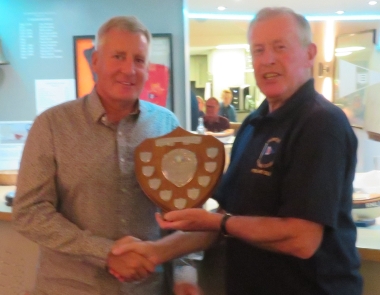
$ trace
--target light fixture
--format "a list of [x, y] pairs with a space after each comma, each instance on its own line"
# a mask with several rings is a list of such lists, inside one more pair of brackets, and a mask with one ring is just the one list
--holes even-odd
[[2, 48], [1, 39], [0, 42], [0, 65], [2, 65], [9, 64], [9, 63], [6, 59], [3, 52]]
[[339, 57], [343, 56], [347, 56], [353, 53], [349, 51], [346, 52], [337, 52], [336, 51], [335, 56]]
[[343, 12], [345, 11], [340, 10], [335, 12], [340, 15], [345, 13]]
[[326, 63], [319, 62], [318, 67], [318, 75], [319, 77], [323, 77], [330, 72], [330, 64], [326, 62]]
[[325, 62], [331, 62], [333, 58], [334, 53], [335, 41], [335, 21], [333, 20], [328, 20], [325, 22], [324, 35], [324, 42], [323, 46], [324, 52], [324, 58]]
[[377, 3], [377, 1], [369, 1], [369, 3], [367, 4], [372, 5], [376, 5]]
[[365, 47], [359, 46], [352, 46], [350, 47], [346, 47], [336, 48], [335, 51], [337, 53], [347, 52], [351, 52], [363, 50], [365, 49]]
[[219, 11], [223, 11], [226, 10], [226, 7], [224, 6], [220, 6], [217, 8]]
[[[326, 15], [322, 16], [315, 15], [309, 16], [307, 15], [305, 16], [308, 21], [314, 21], [337, 20], [380, 20], [380, 14], [366, 15], [336, 15], [336, 13], [333, 15]], [[213, 14], [197, 13], [189, 13], [188, 16], [191, 19], [207, 19], [230, 20], [245, 20], [250, 21], [253, 19], [253, 15], [248, 15], [226, 14], [216, 14], [218, 13]]]

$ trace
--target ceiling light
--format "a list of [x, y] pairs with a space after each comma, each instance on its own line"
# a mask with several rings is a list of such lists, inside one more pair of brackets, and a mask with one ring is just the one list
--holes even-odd
[[342, 56], [346, 56], [351, 54], [353, 53], [349, 51], [347, 52], [339, 52], [335, 53], [335, 56], [340, 57]]
[[353, 47], [348, 47], [336, 48], [335, 51], [336, 53], [349, 52], [364, 50], [365, 48], [366, 47], [356, 46], [351, 46]]
[[367, 4], [372, 5], [376, 5], [377, 3], [377, 1], [369, 1], [369, 3]]
[[220, 11], [222, 11], [226, 10], [226, 7], [222, 6], [218, 6], [220, 7], [216, 8]]
[[[305, 16], [308, 21], [315, 21], [336, 20], [380, 20], [380, 14], [374, 15], [376, 14], [370, 15], [339, 15], [333, 14], [335, 15], [319, 16], [309, 16], [307, 15]], [[207, 19], [230, 20], [245, 20], [250, 21], [253, 19], [253, 15], [248, 15], [226, 14], [221, 14], [217, 13], [213, 14], [195, 13], [189, 13], [188, 16], [191, 19]]]
[[335, 12], [338, 14], [344, 14], [344, 11], [340, 10]]

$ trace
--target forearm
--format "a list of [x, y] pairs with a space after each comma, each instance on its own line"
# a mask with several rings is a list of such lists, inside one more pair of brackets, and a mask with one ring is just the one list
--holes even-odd
[[313, 255], [318, 248], [322, 239], [323, 231], [323, 226], [309, 221], [295, 218], [256, 217], [240, 216], [235, 216], [227, 221], [226, 226], [228, 234], [234, 237], [245, 241], [255, 246], [266, 249], [271, 251], [278, 252], [302, 258], [308, 258]]
[[220, 234], [213, 232], [186, 232], [178, 231], [161, 239], [151, 243], [153, 243], [157, 251], [158, 259], [157, 263], [160, 264], [174, 259], [185, 255], [191, 253], [204, 250], [208, 248], [215, 243], [215, 242]]

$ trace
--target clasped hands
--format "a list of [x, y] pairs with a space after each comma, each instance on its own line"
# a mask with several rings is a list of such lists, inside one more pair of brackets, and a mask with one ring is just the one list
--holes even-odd
[[[140, 281], [146, 278], [155, 271], [156, 266], [166, 261], [155, 241], [142, 241], [134, 237], [128, 236], [120, 239], [115, 242], [108, 256], [107, 265], [110, 273], [116, 277], [119, 281], [128, 282]], [[160, 213], [156, 213], [156, 219], [161, 228], [166, 229], [182, 230], [186, 231], [209, 230], [213, 230], [207, 220], [210, 220], [210, 213], [202, 209], [184, 209], [186, 210], [173, 211], [169, 213], [165, 214], [165, 220]]]
[[126, 236], [116, 241], [113, 246], [111, 251], [108, 255], [107, 261], [108, 271], [120, 281], [123, 282], [131, 282], [140, 281], [146, 278], [155, 271], [155, 267], [159, 264], [158, 260], [150, 246], [150, 241], [141, 241], [141, 240], [131, 236]]

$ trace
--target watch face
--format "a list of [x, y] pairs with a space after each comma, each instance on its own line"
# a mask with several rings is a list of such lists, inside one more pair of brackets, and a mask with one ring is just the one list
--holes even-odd
[[179, 127], [170, 133], [164, 136], [145, 140], [136, 148], [135, 155], [135, 170], [137, 179], [144, 193], [157, 205], [164, 211], [168, 211], [188, 208], [199, 207], [210, 197], [219, 179], [223, 172], [225, 156], [224, 144], [213, 136], [193, 134]]

